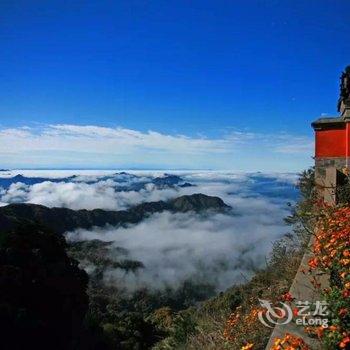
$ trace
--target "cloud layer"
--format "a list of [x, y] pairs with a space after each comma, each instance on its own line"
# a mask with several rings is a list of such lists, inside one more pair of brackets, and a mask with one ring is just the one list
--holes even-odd
[[211, 284], [219, 291], [250, 277], [254, 270], [264, 265], [266, 254], [270, 251], [272, 242], [286, 233], [287, 229], [282, 223], [281, 217], [288, 212], [280, 208], [273, 208], [273, 215], [262, 210], [263, 205], [271, 204], [266, 202], [251, 206], [251, 211], [257, 210], [256, 214], [236, 215], [230, 215], [216, 214], [209, 217], [205, 217], [193, 213], [179, 214], [173, 214], [166, 212], [154, 215], [137, 225], [115, 229], [78, 230], [67, 235], [70, 240], [86, 240], [97, 239], [114, 242], [114, 246], [126, 248], [129, 252], [128, 259], [141, 261], [145, 267], [137, 272], [133, 273], [117, 269], [110, 269], [105, 272], [104, 278], [107, 283], [125, 287], [128, 291], [134, 291], [141, 288], [158, 289], [163, 289], [167, 287], [178, 288], [184, 282], [188, 280], [194, 282]]
[[[235, 206], [240, 203], [241, 198], [254, 196], [257, 203], [259, 202], [259, 195], [279, 198], [284, 195], [288, 197], [292, 193], [286, 193], [282, 191], [290, 191], [290, 184], [295, 181], [296, 174], [250, 174], [226, 172], [176, 172], [183, 179], [182, 183], [187, 182], [196, 185], [192, 187], [170, 186], [158, 186], [153, 183], [153, 179], [158, 176], [162, 176], [162, 173], [144, 172], [136, 172], [136, 174], [112, 173], [99, 175], [98, 170], [95, 175], [79, 175], [71, 179], [66, 177], [61, 179], [54, 177], [50, 182], [50, 172], [43, 172], [37, 171], [35, 174], [48, 177], [44, 181], [31, 185], [25, 185], [25, 181], [12, 183], [8, 188], [0, 188], [0, 203], [4, 205], [10, 203], [28, 203], [39, 204], [51, 207], [67, 207], [75, 210], [82, 209], [94, 209], [99, 208], [109, 210], [121, 210], [145, 202], [165, 200], [188, 194], [199, 193], [220, 197], [230, 205]], [[5, 179], [16, 173], [14, 171], [8, 175], [2, 175]], [[36, 172], [28, 172], [32, 175]]]
[[[69, 239], [75, 241], [96, 239], [113, 242], [113, 247], [121, 247], [128, 250], [127, 259], [141, 261], [145, 267], [135, 272], [130, 272], [117, 268], [109, 268], [104, 274], [105, 281], [131, 291], [144, 287], [158, 289], [169, 287], [176, 288], [189, 279], [193, 282], [212, 284], [219, 291], [250, 276], [253, 270], [264, 265], [266, 256], [269, 252], [273, 242], [289, 230], [282, 220], [290, 212], [286, 202], [293, 202], [299, 194], [295, 188], [296, 174], [286, 173], [281, 174], [216, 172], [202, 172], [177, 172], [184, 181], [196, 185], [192, 187], [170, 186], [156, 186], [153, 180], [160, 173], [144, 172], [136, 172], [132, 174], [105, 172], [83, 172], [72, 178], [57, 179], [57, 173], [52, 172], [57, 183], [48, 180], [32, 185], [16, 183], [0, 190], [0, 201], [4, 204], [14, 202], [27, 202], [55, 206], [62, 206], [74, 209], [124, 209], [133, 205], [148, 201], [167, 200], [184, 194], [199, 193], [221, 197], [225, 202], [233, 207], [232, 213], [204, 215], [192, 213], [173, 214], [166, 212], [155, 214], [136, 225], [116, 228], [110, 227], [87, 230], [79, 229], [66, 235]], [[35, 172], [31, 171], [27, 174], [48, 177], [50, 172]], [[120, 252], [114, 256], [112, 247], [109, 258], [116, 260], [120, 259]], [[64, 176], [71, 175], [75, 172], [64, 172]], [[2, 176], [8, 178], [14, 173]]]
[[[201, 136], [171, 135], [152, 131], [143, 132], [119, 127], [113, 128], [90, 125], [83, 126], [75, 125], [48, 125], [39, 127], [0, 128], [0, 156], [4, 167], [75, 167], [115, 168], [119, 167], [168, 168], [205, 168], [247, 170], [293, 170], [300, 169], [310, 162], [309, 158], [312, 153], [313, 141], [308, 137], [283, 134], [268, 135], [249, 132], [230, 132], [216, 138]], [[276, 156], [283, 154], [277, 161]]]

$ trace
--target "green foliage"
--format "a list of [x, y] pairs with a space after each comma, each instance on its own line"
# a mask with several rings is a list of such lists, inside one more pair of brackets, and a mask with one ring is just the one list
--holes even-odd
[[148, 349], [158, 341], [159, 341], [161, 335], [151, 323], [146, 321], [141, 313], [124, 313], [124, 318], [119, 318], [112, 323], [107, 323], [103, 324], [104, 333], [112, 349], [119, 343], [120, 348], [128, 350], [135, 349]]
[[311, 235], [313, 234], [314, 225], [317, 218], [317, 212], [315, 212], [315, 203], [317, 200], [317, 196], [315, 184], [315, 170], [313, 166], [308, 169], [303, 171], [299, 175], [297, 186], [301, 194], [301, 198], [294, 207], [291, 207], [291, 214], [285, 218], [285, 222], [293, 227], [294, 234], [302, 245], [304, 250], [308, 243]]
[[[180, 339], [181, 332], [189, 332], [193, 328], [185, 326], [187, 318], [184, 316], [179, 317], [176, 312], [184, 309], [193, 304], [198, 300], [202, 300], [207, 298], [208, 292], [213, 293], [211, 287], [186, 282], [176, 290], [169, 288], [159, 291], [151, 291], [146, 289], [140, 290], [131, 294], [127, 293], [115, 286], [107, 286], [100, 280], [91, 280], [89, 290], [90, 304], [89, 313], [95, 317], [98, 322], [104, 329], [109, 343], [114, 346], [118, 342], [122, 349], [127, 349], [140, 347], [145, 348], [149, 347], [153, 342], [157, 342], [164, 338], [172, 332], [176, 331], [176, 339]], [[182, 330], [183, 326], [187, 330]]]
[[185, 343], [189, 334], [195, 334], [196, 324], [193, 317], [193, 315], [189, 312], [180, 312], [174, 320], [172, 330], [172, 339], [174, 346], [180, 345]]
[[[327, 308], [329, 312], [328, 318], [331, 325], [340, 327], [344, 330], [350, 330], [350, 316], [349, 312], [350, 308], [350, 302], [349, 298], [344, 298], [342, 294], [342, 290], [337, 287], [333, 286], [328, 293], [324, 293], [323, 298], [328, 304]], [[338, 349], [338, 346], [344, 336], [339, 330], [331, 331], [326, 331], [322, 339], [322, 343], [327, 350]], [[341, 310], [344, 310], [348, 313], [340, 317]]]
[[190, 335], [196, 334], [197, 321], [194, 314], [192, 309], [190, 308], [176, 314], [172, 319], [171, 324], [168, 328], [168, 337], [156, 345], [155, 348], [159, 350], [182, 349], [186, 347], [187, 340]]
[[315, 169], [314, 167], [310, 167], [309, 169], [303, 171], [299, 174], [298, 187], [302, 196], [303, 196], [304, 200], [312, 200], [315, 196]]

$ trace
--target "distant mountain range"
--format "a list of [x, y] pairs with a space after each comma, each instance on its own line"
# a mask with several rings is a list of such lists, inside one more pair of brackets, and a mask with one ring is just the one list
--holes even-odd
[[89, 229], [94, 226], [102, 227], [108, 224], [115, 226], [131, 223], [137, 223], [152, 214], [165, 211], [178, 212], [187, 212], [192, 211], [197, 212], [201, 212], [209, 210], [218, 211], [228, 211], [231, 207], [227, 205], [218, 197], [209, 196], [202, 194], [192, 194], [183, 196], [167, 201], [162, 201], [143, 203], [126, 210], [116, 211], [109, 211], [100, 209], [88, 210], [74, 210], [66, 208], [50, 208], [40, 205], [19, 203], [21, 204], [11, 204], [0, 208], [0, 228], [7, 230], [20, 225], [26, 222], [36, 222], [49, 228], [54, 232], [59, 234], [79, 228]]
[[[109, 175], [99, 176], [94, 179], [85, 178], [75, 175], [67, 177], [59, 178], [31, 177], [27, 177], [20, 174], [10, 177], [6, 177], [0, 178], [0, 187], [6, 189], [15, 183], [22, 183], [26, 185], [35, 185], [47, 181], [55, 183], [81, 182], [91, 184], [101, 181], [111, 180], [118, 183], [117, 191], [129, 190], [140, 190], [147, 184], [152, 183], [159, 188], [176, 186], [181, 187], [189, 187], [194, 185], [184, 181], [182, 178], [176, 175], [168, 174], [153, 178], [146, 178], [124, 172], [120, 172]], [[126, 186], [122, 186], [124, 182]]]

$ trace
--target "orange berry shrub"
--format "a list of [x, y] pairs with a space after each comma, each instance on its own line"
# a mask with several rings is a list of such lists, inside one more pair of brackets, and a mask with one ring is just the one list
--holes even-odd
[[325, 329], [319, 336], [327, 349], [350, 349], [350, 207], [342, 207], [338, 208], [322, 208], [321, 215], [316, 226], [316, 235], [313, 247], [314, 258], [309, 261], [310, 270], [318, 270], [324, 272], [330, 276], [330, 287], [323, 291], [323, 296], [328, 303], [329, 319], [329, 327]]
[[276, 338], [270, 350], [311, 350], [309, 346], [304, 342], [302, 338], [299, 337], [289, 333], [286, 333], [284, 337], [282, 338]]
[[237, 307], [235, 311], [231, 314], [227, 320], [223, 333], [224, 337], [228, 343], [229, 348], [246, 350], [255, 349], [258, 345], [251, 341], [252, 338], [257, 338], [257, 334], [261, 332], [263, 336], [267, 336], [266, 331], [260, 322], [259, 323], [258, 314], [262, 309], [258, 307], [252, 306], [246, 309], [242, 309], [242, 307]]

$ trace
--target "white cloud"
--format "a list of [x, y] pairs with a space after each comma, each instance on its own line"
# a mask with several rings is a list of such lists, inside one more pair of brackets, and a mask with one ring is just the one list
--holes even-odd
[[164, 200], [175, 197], [180, 193], [174, 189], [156, 189], [153, 184], [147, 184], [144, 189], [139, 190], [119, 191], [115, 188], [117, 184], [110, 180], [106, 181], [100, 181], [94, 184], [78, 183], [71, 182], [67, 183], [62, 182], [56, 183], [47, 181], [29, 186], [22, 183], [14, 183], [5, 191], [0, 192], [0, 198], [2, 202], [11, 203], [23, 202], [44, 205], [50, 207], [65, 207], [76, 210], [83, 209], [94, 209], [98, 208], [108, 210], [121, 210], [140, 203], [148, 201], [153, 201]]
[[[250, 196], [257, 193], [252, 187], [256, 181], [261, 182], [261, 180], [255, 180], [254, 174], [223, 172], [204, 172], [176, 172], [183, 178], [184, 182], [189, 182], [197, 185], [193, 187], [172, 187], [158, 188], [151, 181], [154, 176], [162, 176], [160, 172], [136, 172], [137, 176], [113, 175], [93, 175], [92, 171], [89, 175], [80, 175], [69, 182], [58, 182], [46, 181], [32, 185], [26, 185], [20, 182], [14, 183], [7, 189], [0, 190], [0, 201], [6, 203], [14, 203], [23, 202], [44, 205], [50, 207], [67, 207], [75, 210], [82, 209], [92, 209], [99, 208], [109, 210], [121, 210], [145, 202], [166, 200], [187, 194], [200, 193], [223, 198], [229, 205], [236, 206], [236, 201], [242, 196]], [[273, 179], [274, 182], [279, 181], [289, 185], [295, 182], [296, 174], [258, 174], [260, 178]], [[51, 171], [28, 171], [30, 176], [50, 176]], [[231, 193], [240, 193], [236, 198]], [[135, 190], [137, 184], [143, 185]], [[54, 174], [53, 178], [57, 179], [57, 174]], [[256, 204], [260, 201], [257, 197]], [[73, 175], [73, 172], [65, 175]]]
[[[127, 258], [141, 261], [145, 267], [136, 273], [126, 273], [119, 269], [108, 269], [104, 275], [106, 282], [120, 286], [132, 291], [144, 287], [153, 288], [178, 287], [186, 280], [210, 283], [216, 286], [219, 291], [250, 277], [253, 268], [262, 267], [265, 263], [265, 258], [271, 249], [272, 242], [284, 235], [289, 229], [282, 220], [289, 212], [286, 202], [293, 201], [296, 192], [293, 188], [296, 174], [280, 174], [276, 177], [266, 174], [241, 174], [206, 172], [184, 174], [186, 180], [195, 183], [198, 187], [182, 189], [177, 195], [194, 191], [218, 196], [233, 207], [232, 214], [215, 214], [208, 216], [186, 213], [173, 214], [166, 212], [153, 215], [139, 224], [116, 228], [111, 227], [88, 230], [79, 229], [68, 234], [69, 240], [84, 240], [97, 239], [114, 242], [114, 247], [124, 247], [130, 252]], [[111, 249], [111, 256], [113, 260], [113, 249]]]
[[[38, 130], [32, 129], [4, 129], [0, 131], [1, 150], [15, 152], [27, 150], [75, 151], [97, 153], [121, 153], [132, 150], [134, 148], [148, 148], [161, 151], [191, 153], [204, 152], [210, 151], [215, 152], [227, 152], [228, 140], [197, 138], [192, 138], [181, 135], [171, 136], [152, 131], [143, 133], [138, 131], [122, 128], [109, 128], [89, 125], [85, 126], [71, 125], [50, 125]], [[16, 146], [12, 145], [14, 140], [18, 142]]]
[[[89, 125], [82, 126], [61, 124], [63, 125], [50, 125], [34, 128], [25, 127], [17, 128], [0, 129], [0, 146], [1, 166], [12, 167], [105, 167], [115, 168], [122, 167], [194, 168], [203, 168], [251, 170], [295, 170], [305, 167], [312, 153], [312, 140], [307, 137], [303, 137], [284, 134], [270, 135], [248, 132], [241, 132], [235, 131], [218, 138], [210, 138], [202, 136], [169, 135], [150, 130], [145, 132], [118, 127], [114, 128]], [[275, 160], [277, 154], [284, 154], [282, 159]]]
[[[59, 172], [65, 175], [79, 175], [72, 183], [46, 181], [30, 186], [18, 183], [0, 191], [0, 205], [10, 202], [27, 202], [41, 204], [48, 206], [62, 206], [74, 209], [91, 209], [95, 208], [114, 209], [123, 209], [142, 202], [164, 200], [185, 194], [198, 193], [221, 197], [225, 202], [233, 207], [233, 214], [215, 214], [207, 217], [191, 213], [173, 214], [166, 212], [153, 215], [139, 224], [117, 229], [112, 227], [89, 230], [77, 230], [68, 234], [71, 240], [90, 239], [95, 238], [108, 241], [113, 241], [115, 246], [120, 246], [128, 249], [130, 254], [127, 258], [143, 261], [145, 268], [136, 273], [127, 274], [119, 269], [109, 269], [105, 275], [106, 281], [133, 290], [143, 286], [154, 288], [162, 288], [166, 286], [178, 286], [187, 278], [203, 282], [213, 283], [219, 290], [242, 280], [242, 274], [249, 277], [252, 266], [261, 267], [265, 262], [265, 256], [270, 251], [272, 242], [283, 235], [288, 229], [281, 220], [289, 213], [286, 202], [295, 200], [296, 192], [294, 187], [296, 174], [239, 173], [206, 171], [194, 172], [176, 172], [185, 181], [195, 184], [195, 187], [179, 188], [157, 188], [151, 182], [151, 178], [162, 173], [141, 171], [134, 173], [139, 176], [113, 175], [109, 172], [91, 171]], [[27, 175], [36, 176], [49, 176], [57, 179], [58, 174], [51, 171], [27, 171]], [[134, 184], [147, 182], [143, 188], [137, 191], [132, 189]], [[120, 192], [120, 186], [127, 187]], [[93, 180], [97, 182], [85, 183]]]
[[115, 283], [119, 286], [125, 286], [129, 291], [144, 287], [159, 289], [169, 286], [178, 287], [186, 280], [205, 282], [215, 285], [218, 290], [223, 290], [233, 284], [249, 277], [252, 273], [252, 268], [259, 268], [264, 264], [266, 254], [271, 250], [271, 242], [282, 236], [287, 230], [280, 217], [287, 213], [280, 208], [275, 208], [272, 213], [267, 211], [262, 212], [262, 208], [258, 204], [259, 215], [248, 214], [237, 216], [218, 214], [208, 217], [192, 214], [171, 214], [167, 212], [156, 214], [139, 224], [117, 229], [78, 230], [67, 235], [71, 239], [97, 239], [114, 242], [114, 246], [126, 248], [129, 252], [128, 258], [140, 261], [144, 264], [145, 268], [136, 273], [126, 273], [118, 269], [110, 269], [105, 274], [105, 278], [108, 283]]

